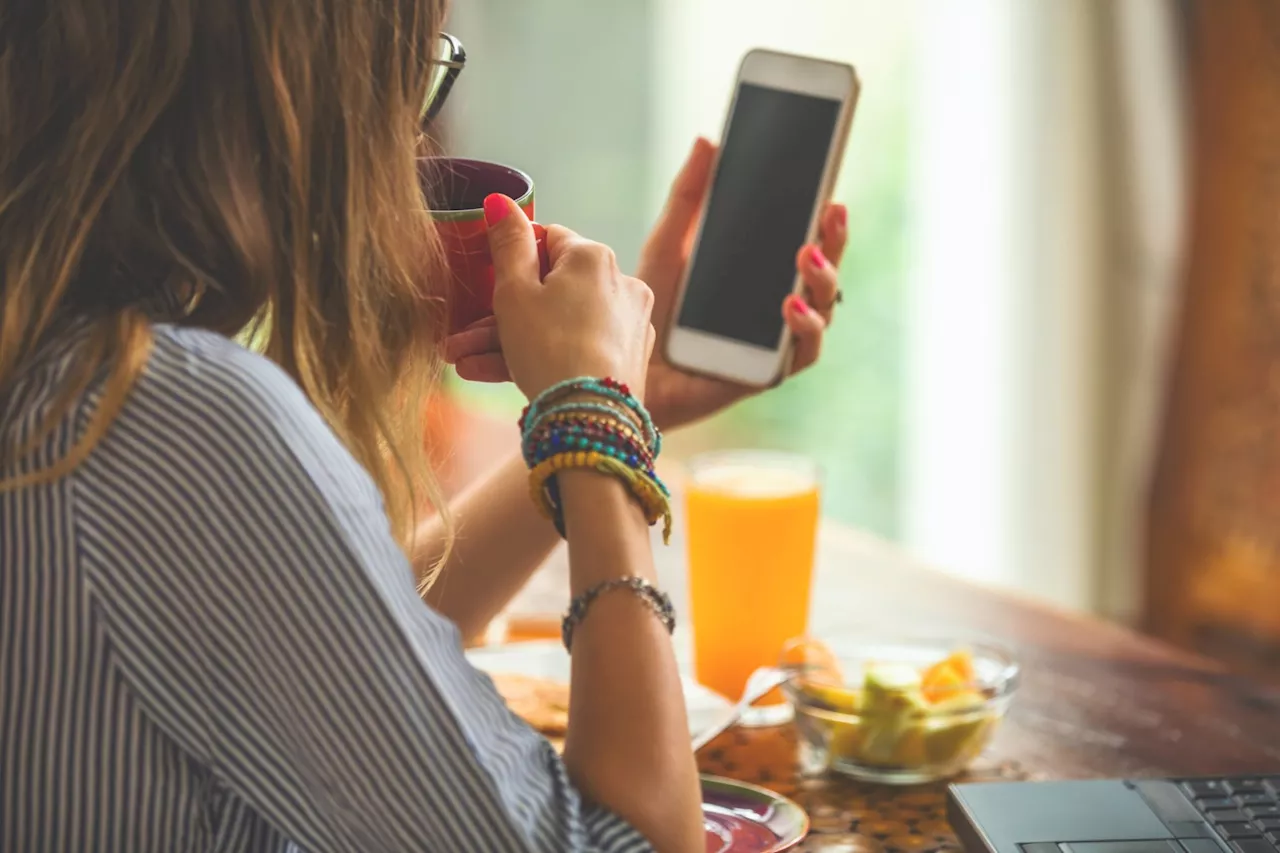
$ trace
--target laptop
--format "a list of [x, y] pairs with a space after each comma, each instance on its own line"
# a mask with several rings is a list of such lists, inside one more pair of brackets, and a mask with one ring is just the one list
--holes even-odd
[[1122, 780], [951, 785], [948, 791], [948, 819], [968, 853], [1218, 853], [1280, 853], [1280, 777], [1247, 776], [1237, 777], [1160, 780]]

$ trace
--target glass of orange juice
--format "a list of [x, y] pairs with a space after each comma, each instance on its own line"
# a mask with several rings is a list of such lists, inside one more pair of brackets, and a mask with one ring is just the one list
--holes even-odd
[[[820, 475], [816, 462], [799, 455], [765, 451], [724, 451], [694, 457], [686, 490], [686, 516], [695, 673], [700, 683], [731, 699], [741, 696], [748, 676], [758, 667], [776, 664], [785, 641], [806, 633], [820, 503]], [[742, 721], [749, 726], [784, 723], [790, 716], [789, 705], [758, 703]], [[776, 692], [764, 702], [781, 702]]]

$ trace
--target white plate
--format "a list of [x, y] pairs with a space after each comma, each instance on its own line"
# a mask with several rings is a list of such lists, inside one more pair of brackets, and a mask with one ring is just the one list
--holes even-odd
[[[489, 674], [510, 673], [550, 679], [567, 683], [570, 678], [570, 657], [561, 644], [555, 641], [532, 641], [475, 648], [467, 651], [466, 655], [473, 665]], [[733, 705], [727, 699], [699, 684], [686, 675], [681, 675], [691, 737], [724, 720], [730, 713]]]

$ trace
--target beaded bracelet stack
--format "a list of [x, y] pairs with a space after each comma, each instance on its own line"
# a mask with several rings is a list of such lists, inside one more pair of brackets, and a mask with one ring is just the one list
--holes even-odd
[[521, 415], [522, 451], [530, 472], [530, 492], [534, 502], [564, 536], [565, 531], [556, 474], [567, 469], [591, 469], [620, 479], [643, 509], [650, 525], [662, 519], [664, 543], [669, 539], [671, 529], [670, 494], [653, 467], [661, 446], [661, 436], [645, 409], [624, 384], [616, 380], [582, 377], [557, 383], [534, 399]]

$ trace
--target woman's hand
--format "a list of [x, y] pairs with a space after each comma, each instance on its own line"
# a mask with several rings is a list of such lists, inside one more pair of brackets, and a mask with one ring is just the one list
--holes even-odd
[[[654, 317], [661, 339], [671, 322], [676, 292], [691, 251], [717, 148], [709, 141], [699, 138], [671, 189], [666, 205], [642, 251], [637, 275], [651, 287], [655, 297]], [[805, 282], [805, 298], [789, 297], [779, 308], [794, 338], [793, 374], [816, 362], [837, 300], [837, 268], [847, 241], [847, 211], [843, 205], [831, 204], [824, 209], [820, 221], [820, 245], [806, 245], [797, 253], [797, 269]], [[754, 392], [750, 389], [723, 381], [688, 374], [666, 362], [661, 352], [655, 352], [649, 370], [646, 400], [655, 422], [665, 430], [703, 418]]]
[[[662, 337], [671, 322], [676, 292], [690, 254], [717, 148], [709, 141], [699, 138], [671, 189], [666, 206], [644, 246], [637, 274], [651, 289], [654, 300], [653, 316]], [[797, 254], [797, 269], [806, 282], [804, 298], [789, 297], [779, 308], [794, 338], [793, 374], [806, 368], [819, 358], [825, 331], [832, 319], [838, 291], [837, 268], [847, 241], [847, 210], [842, 204], [828, 204], [821, 214], [819, 245], [804, 245]], [[657, 425], [667, 430], [706, 417], [755, 392], [733, 383], [688, 374], [666, 362], [660, 351], [653, 353], [644, 390], [645, 401]], [[446, 340], [445, 359], [456, 365], [460, 376], [471, 381], [502, 382], [512, 378], [504, 359], [496, 320], [490, 317]], [[639, 392], [642, 385], [631, 381], [632, 390]]]
[[[597, 601], [575, 632], [572, 660], [572, 716], [563, 757], [569, 776], [585, 800], [596, 802], [623, 818], [660, 850], [702, 850], [700, 791], [677, 667], [668, 633], [642, 600], [618, 594]], [[447, 343], [463, 378], [510, 378], [531, 399], [560, 381], [582, 375], [617, 378], [642, 394], [655, 336], [650, 320], [654, 295], [642, 281], [619, 273], [612, 251], [555, 225], [546, 229], [551, 271], [541, 282], [533, 228], [518, 207], [504, 196], [490, 196], [484, 203], [495, 272], [494, 322], [470, 328]], [[627, 575], [656, 581], [646, 517], [621, 480], [590, 471], [568, 470], [556, 474], [568, 543], [570, 588], [576, 596], [604, 581]], [[510, 528], [491, 533], [498, 537], [513, 537]]]
[[643, 281], [620, 273], [613, 251], [559, 226], [547, 227], [547, 246], [552, 270], [540, 281], [535, 235], [525, 214], [506, 196], [490, 195], [484, 206], [495, 273], [494, 320], [481, 322], [446, 340], [446, 358], [454, 363], [461, 378], [482, 381], [513, 381], [530, 400], [559, 381], [579, 376], [612, 377], [628, 384], [636, 396], [642, 396], [656, 333], [650, 322], [654, 296]]

